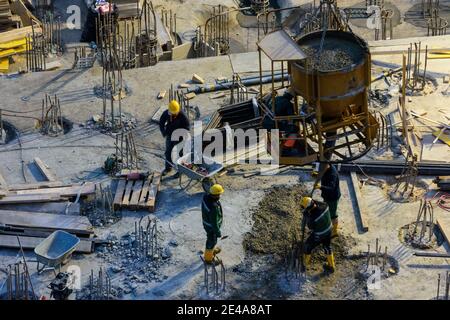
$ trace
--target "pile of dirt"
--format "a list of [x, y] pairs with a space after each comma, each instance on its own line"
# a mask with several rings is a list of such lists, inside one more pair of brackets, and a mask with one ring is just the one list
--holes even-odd
[[307, 63], [307, 69], [315, 69], [324, 72], [337, 70], [342, 69], [349, 66], [353, 64], [353, 60], [351, 56], [346, 52], [342, 50], [336, 49], [331, 50], [323, 49], [320, 55], [316, 48], [309, 47], [305, 47], [301, 49], [308, 55]]
[[253, 210], [252, 218], [254, 222], [252, 231], [245, 235], [243, 244], [245, 249], [250, 252], [258, 254], [275, 254], [279, 256], [284, 255], [287, 246], [291, 244], [294, 239], [300, 239], [302, 216], [300, 206], [300, 199], [307, 191], [304, 185], [296, 185], [291, 187], [275, 187], [267, 191], [257, 208]]
[[[291, 248], [300, 239], [302, 216], [299, 204], [301, 196], [308, 190], [302, 184], [290, 187], [276, 187], [268, 190], [253, 213], [254, 224], [251, 232], [244, 237], [244, 247], [246, 251], [246, 257], [242, 263], [233, 268], [233, 275], [240, 279], [236, 284], [245, 284], [230, 288], [230, 299], [371, 299], [371, 295], [367, 288], [367, 281], [361, 273], [367, 262], [367, 258], [363, 256], [349, 256], [349, 249], [356, 245], [356, 240], [350, 236], [341, 234], [331, 241], [337, 267], [335, 272], [330, 274], [324, 270], [323, 265], [327, 262], [327, 257], [321, 245], [313, 251], [311, 263], [307, 271], [307, 282], [298, 278], [286, 259], [287, 248]], [[309, 230], [304, 238], [309, 236]]]

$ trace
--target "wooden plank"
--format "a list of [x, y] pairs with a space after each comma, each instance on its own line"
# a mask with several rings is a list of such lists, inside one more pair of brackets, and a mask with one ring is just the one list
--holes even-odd
[[450, 245], [450, 223], [446, 220], [441, 219], [437, 219], [437, 225], [439, 226], [440, 230], [448, 244]]
[[[23, 249], [32, 250], [46, 238], [42, 237], [31, 237], [19, 236], [20, 241]], [[15, 235], [6, 235], [0, 234], [0, 247], [7, 248], [16, 249], [20, 248], [19, 244]], [[80, 253], [92, 253], [94, 250], [94, 242], [90, 240], [80, 239], [80, 242], [76, 248], [75, 252]]]
[[142, 190], [143, 185], [144, 181], [142, 180], [139, 180], [135, 181], [132, 191], [132, 193], [129, 205], [133, 209], [137, 209], [137, 208]]
[[0, 171], [0, 188], [5, 189], [9, 190], [7, 189], [9, 189], [8, 186], [8, 185], [2, 174], [1, 169]]
[[147, 203], [148, 210], [151, 212], [155, 211], [156, 200], [157, 194], [159, 190], [161, 175], [159, 172], [155, 172], [153, 178], [151, 185], [149, 189], [149, 193]]
[[122, 201], [122, 205], [125, 206], [129, 204], [131, 193], [134, 182], [135, 181], [127, 181], [127, 183], [124, 195]]
[[362, 231], [367, 232], [369, 229], [365, 219], [366, 215], [367, 209], [364, 198], [362, 196], [357, 175], [355, 172], [351, 172], [351, 179], [355, 195], [355, 199], [360, 218], [361, 223]]
[[93, 228], [87, 217], [83, 216], [59, 215], [43, 213], [18, 211], [0, 210], [0, 223], [8, 226], [22, 228], [28, 228], [46, 230], [64, 230], [71, 233], [82, 234], [93, 234]]
[[40, 182], [25, 184], [13, 184], [9, 185], [9, 190], [13, 191], [24, 190], [38, 189], [42, 188], [61, 187], [69, 187], [73, 186], [73, 185], [62, 183], [64, 182], [58, 181], [42, 181], [44, 182]]
[[119, 209], [122, 203], [123, 195], [125, 190], [126, 184], [126, 179], [120, 179], [117, 186], [114, 199], [113, 204], [115, 210]]
[[145, 207], [146, 205], [147, 200], [149, 191], [149, 188], [153, 178], [153, 173], [148, 176], [148, 177], [145, 181], [143, 186], [139, 202], [139, 206], [141, 207]]
[[[32, 29], [31, 25], [26, 27], [20, 28], [0, 33], [0, 43], [8, 42], [21, 39], [32, 33]], [[34, 29], [36, 34], [41, 33], [42, 33], [42, 29], [39, 27], [35, 26]]]
[[62, 202], [52, 202], [42, 203], [20, 204], [8, 204], [0, 205], [0, 210], [20, 211], [33, 212], [38, 212], [54, 214], [80, 215], [80, 203], [70, 203], [66, 201]]
[[82, 196], [86, 196], [95, 193], [95, 183], [85, 183], [87, 184], [77, 186], [65, 187], [55, 187], [39, 189], [29, 190], [18, 190], [14, 192], [14, 194], [21, 195], [33, 195], [38, 194], [42, 195], [47, 194], [58, 194], [62, 197], [75, 197], [79, 194]]
[[40, 158], [36, 157], [34, 158], [34, 162], [40, 171], [48, 181], [57, 181], [57, 180], [56, 176], [52, 173]]
[[53, 194], [45, 194], [23, 195], [12, 195], [10, 194], [0, 199], [0, 205], [3, 204], [13, 204], [32, 203], [53, 202], [63, 200], [59, 194], [55, 194], [51, 193]]

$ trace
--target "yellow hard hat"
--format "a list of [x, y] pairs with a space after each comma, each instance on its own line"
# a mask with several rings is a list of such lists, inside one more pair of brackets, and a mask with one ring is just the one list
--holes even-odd
[[179, 113], [181, 108], [180, 107], [179, 103], [175, 100], [172, 100], [169, 104], [168, 109], [170, 114], [175, 115]]
[[224, 193], [224, 188], [219, 184], [213, 184], [215, 185], [211, 186], [209, 191], [211, 195], [220, 195]]
[[307, 196], [303, 196], [301, 199], [300, 204], [301, 208], [304, 209], [308, 208], [312, 203], [313, 199], [311, 197]]

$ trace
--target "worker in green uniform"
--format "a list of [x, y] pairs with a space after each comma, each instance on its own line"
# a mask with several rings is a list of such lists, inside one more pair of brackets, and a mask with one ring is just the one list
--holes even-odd
[[335, 260], [331, 245], [331, 238], [332, 224], [328, 206], [326, 203], [314, 200], [308, 196], [302, 197], [300, 205], [303, 211], [303, 219], [306, 219], [306, 224], [312, 232], [306, 241], [305, 245], [304, 262], [304, 267], [307, 268], [310, 264], [312, 251], [321, 244], [323, 247], [327, 255], [327, 262], [324, 266], [325, 270], [329, 272], [335, 272]]
[[210, 187], [209, 193], [205, 194], [202, 201], [202, 212], [203, 226], [207, 236], [205, 252], [204, 253], [204, 259], [206, 263], [212, 263], [215, 256], [222, 250], [218, 247], [216, 247], [217, 241], [221, 236], [221, 229], [223, 218], [223, 214], [222, 207], [220, 201], [220, 196], [224, 193], [224, 189], [220, 184], [215, 184]]
[[341, 196], [339, 175], [334, 165], [328, 163], [324, 164], [323, 173], [320, 183], [317, 183], [314, 187], [314, 189], [321, 189], [321, 196], [328, 205], [332, 222], [332, 238], [338, 236], [338, 215], [337, 210], [339, 201]]

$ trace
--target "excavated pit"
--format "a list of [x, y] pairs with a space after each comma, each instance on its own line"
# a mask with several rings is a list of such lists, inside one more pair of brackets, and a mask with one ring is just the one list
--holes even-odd
[[61, 121], [61, 119], [56, 120], [58, 121], [58, 127], [60, 131], [62, 125], [62, 132], [57, 132], [59, 133], [53, 132], [49, 132], [51, 131], [45, 132], [42, 129], [41, 132], [42, 134], [52, 136], [66, 135], [67, 134], [73, 129], [73, 122], [68, 119], [64, 117], [63, 116]]
[[7, 144], [16, 139], [18, 135], [18, 131], [16, 127], [15, 127], [10, 123], [6, 121], [2, 121], [3, 129], [2, 135], [0, 138], [0, 146], [3, 145]]
[[[422, 222], [418, 223], [414, 222], [401, 227], [399, 233], [399, 238], [401, 242], [405, 245], [414, 249], [428, 250], [435, 249], [439, 247], [443, 244], [444, 240], [443, 236], [440, 231], [437, 225], [433, 223], [430, 227], [430, 222], [426, 222], [426, 229], [423, 235], [421, 237]], [[431, 238], [429, 229], [431, 226]]]

